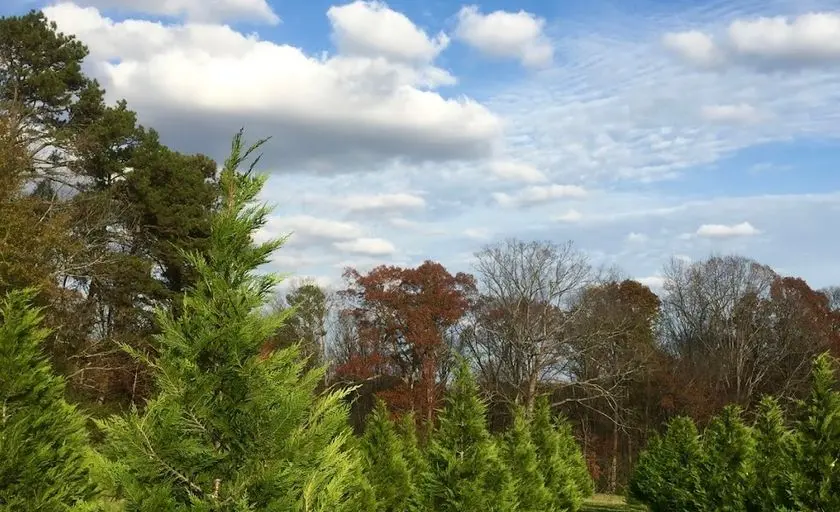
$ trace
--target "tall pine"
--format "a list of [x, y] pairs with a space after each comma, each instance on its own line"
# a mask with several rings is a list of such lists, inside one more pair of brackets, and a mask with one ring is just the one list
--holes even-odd
[[62, 511], [84, 506], [94, 497], [96, 489], [91, 482], [89, 464], [91, 460], [84, 417], [64, 399], [65, 385], [63, 379], [54, 375], [42, 351], [42, 344], [49, 331], [41, 327], [41, 314], [30, 303], [35, 294], [32, 290], [8, 292], [0, 304], [0, 415], [0, 511]]
[[786, 426], [783, 411], [774, 397], [764, 397], [759, 404], [758, 412], [753, 429], [753, 435], [755, 440], [754, 469], [756, 475], [749, 497], [749, 510], [757, 512], [791, 512], [797, 509], [792, 499], [791, 482], [793, 467], [792, 461], [794, 437], [792, 431]]
[[560, 512], [553, 504], [551, 492], [546, 488], [538, 460], [536, 446], [533, 442], [527, 420], [521, 407], [517, 407], [514, 411], [512, 427], [503, 436], [502, 453], [514, 479], [518, 506], [518, 510], [522, 512]]
[[98, 423], [105, 436], [103, 470], [111, 494], [133, 511], [330, 511], [358, 510], [361, 468], [357, 452], [352, 452], [345, 391], [335, 391], [318, 398], [315, 392], [324, 370], [304, 371], [305, 363], [295, 347], [260, 356], [260, 347], [283, 323], [285, 314], [265, 315], [262, 310], [278, 280], [274, 275], [256, 273], [256, 269], [267, 262], [283, 240], [254, 243], [254, 233], [265, 224], [269, 209], [255, 201], [266, 177], [253, 174], [254, 161], [244, 173], [238, 168], [261, 143], [244, 150], [240, 132], [234, 139], [230, 155], [220, 175], [221, 203], [211, 222], [210, 238], [204, 251], [187, 256], [198, 277], [193, 287], [187, 289], [177, 318], [170, 310], [158, 310], [160, 355], [152, 364], [157, 394], [141, 411], [134, 409], [124, 417], [114, 417]]
[[444, 410], [440, 414], [438, 428], [433, 432], [428, 450], [429, 472], [426, 484], [429, 508], [438, 512], [472, 511], [501, 512], [516, 510], [515, 495], [511, 476], [501, 458], [496, 444], [486, 427], [486, 404], [478, 397], [478, 388], [465, 362], [461, 362], [451, 388], [446, 398]]
[[834, 376], [834, 365], [836, 361], [826, 354], [822, 354], [814, 363], [811, 377], [812, 387], [810, 395], [801, 405], [800, 417], [796, 423], [795, 466], [793, 487], [794, 499], [798, 510], [807, 511], [817, 511], [840, 510], [840, 391], [836, 390], [837, 382]]
[[741, 409], [734, 405], [728, 405], [721, 413], [712, 420], [704, 432], [703, 443], [705, 458], [702, 470], [708, 510], [735, 512], [743, 512], [747, 510], [749, 494], [754, 482], [754, 439], [751, 429], [743, 422]]
[[407, 512], [419, 510], [419, 476], [416, 472], [419, 468], [413, 466], [407, 457], [408, 453], [384, 403], [380, 400], [367, 421], [361, 443], [365, 464], [365, 472], [374, 492], [377, 512]]
[[540, 397], [536, 404], [531, 422], [531, 434], [537, 449], [539, 466], [544, 479], [545, 485], [550, 492], [552, 497], [551, 510], [567, 510], [573, 512], [579, 510], [582, 504], [584, 494], [577, 480], [579, 473], [569, 461], [568, 437], [562, 436], [552, 418], [549, 401], [544, 397]]

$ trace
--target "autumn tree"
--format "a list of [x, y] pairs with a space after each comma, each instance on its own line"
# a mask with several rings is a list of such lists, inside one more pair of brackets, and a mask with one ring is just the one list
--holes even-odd
[[345, 362], [335, 370], [340, 376], [360, 380], [385, 377], [394, 380], [395, 384], [380, 395], [396, 410], [412, 410], [417, 412], [419, 420], [430, 421], [437, 406], [439, 395], [440, 367], [450, 355], [446, 343], [447, 331], [455, 327], [469, 307], [474, 285], [472, 277], [462, 273], [452, 275], [439, 263], [428, 261], [416, 268], [408, 269], [392, 266], [380, 266], [363, 275], [351, 268], [344, 273], [350, 285], [342, 294], [349, 303], [344, 312], [353, 319], [357, 336]]
[[300, 344], [302, 353], [310, 362], [311, 367], [320, 365], [324, 359], [327, 332], [326, 325], [328, 312], [328, 298], [324, 290], [313, 282], [303, 282], [286, 293], [284, 297], [279, 297], [272, 306], [276, 310], [282, 310], [290, 307], [292, 311], [287, 321], [278, 333], [272, 339], [268, 348], [273, 349], [285, 347], [295, 344]]
[[509, 403], [522, 403], [528, 412], [532, 410], [540, 382], [562, 379], [568, 369], [568, 364], [573, 351], [571, 334], [576, 312], [572, 306], [579, 293], [593, 281], [592, 271], [585, 257], [569, 243], [560, 245], [550, 242], [527, 242], [512, 239], [486, 247], [476, 255], [475, 267], [480, 293], [469, 330], [464, 337], [465, 352], [479, 370], [481, 381], [490, 388], [494, 397]]
[[581, 404], [577, 416], [590, 424], [597, 434], [602, 434], [609, 439], [609, 462], [606, 488], [608, 492], [615, 492], [619, 482], [619, 466], [624, 447], [641, 428], [642, 415], [634, 401], [634, 390], [645, 381], [657, 362], [659, 349], [657, 345], [656, 331], [659, 314], [660, 300], [649, 288], [634, 280], [607, 281], [585, 289], [575, 306], [577, 310], [574, 328], [578, 334], [574, 343], [574, 354], [571, 358], [570, 373], [577, 388], [574, 402]]

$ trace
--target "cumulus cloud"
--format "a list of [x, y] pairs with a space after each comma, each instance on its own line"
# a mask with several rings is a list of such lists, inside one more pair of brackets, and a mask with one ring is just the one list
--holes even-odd
[[372, 238], [364, 237], [348, 241], [335, 242], [332, 246], [341, 251], [356, 254], [372, 256], [381, 256], [393, 254], [396, 250], [395, 246], [387, 240], [380, 238]]
[[549, 185], [537, 185], [524, 188], [514, 194], [500, 192], [492, 194], [494, 198], [500, 205], [507, 206], [522, 206], [538, 204], [564, 198], [581, 198], [586, 196], [586, 191], [583, 187], [576, 185], [572, 185], [551, 184]]
[[634, 243], [639, 243], [647, 241], [649, 237], [643, 233], [631, 232], [626, 237], [627, 242]]
[[140, 3], [136, 0], [74, 0], [75, 4], [84, 7], [92, 7], [102, 10], [107, 10], [111, 9], [122, 12], [169, 16], [170, 17], [183, 17], [196, 22], [251, 21], [267, 22], [274, 25], [280, 23], [280, 18], [266, 0], [216, 0], [209, 2], [202, 0], [144, 0]]
[[705, 67], [712, 67], [722, 62], [723, 56], [713, 40], [709, 35], [699, 31], [692, 30], [682, 32], [666, 33], [663, 37], [663, 43], [667, 48], [693, 64]]
[[289, 241], [294, 244], [301, 244], [340, 240], [347, 240], [363, 236], [364, 232], [360, 226], [354, 223], [322, 218], [306, 215], [293, 215], [291, 216], [283, 216], [271, 217], [268, 222], [258, 233], [258, 239], [263, 240], [270, 238], [275, 238], [291, 234]]
[[746, 103], [726, 104], [708, 105], [701, 108], [701, 116], [706, 120], [719, 123], [732, 124], [752, 124], [762, 120], [766, 117], [754, 107]]
[[389, 8], [382, 2], [357, 0], [352, 3], [328, 8], [327, 15], [333, 27], [333, 39], [342, 54], [375, 57], [382, 56], [396, 60], [417, 61], [425, 63], [433, 61], [448, 44], [448, 38], [443, 32], [432, 38], [403, 14]]
[[353, 212], [390, 210], [411, 209], [422, 208], [426, 206], [426, 202], [424, 198], [418, 195], [406, 193], [381, 193], [379, 194], [362, 194], [352, 195], [338, 200], [337, 202], [344, 207]]
[[499, 179], [529, 183], [537, 183], [547, 181], [546, 175], [534, 166], [525, 163], [512, 161], [495, 161], [490, 164], [490, 171], [492, 175]]
[[[382, 159], [401, 158], [420, 162], [487, 157], [501, 134], [501, 120], [484, 106], [467, 98], [445, 98], [434, 89], [453, 80], [449, 73], [427, 62], [409, 62], [396, 58], [410, 56], [415, 43], [409, 42], [386, 55], [373, 55], [382, 41], [373, 37], [367, 44], [366, 55], [340, 53], [330, 56], [309, 56], [299, 48], [240, 33], [228, 26], [200, 24], [169, 24], [140, 20], [113, 21], [94, 9], [64, 3], [45, 8], [45, 14], [65, 32], [75, 34], [91, 48], [90, 64], [112, 98], [125, 98], [139, 113], [142, 122], [156, 127], [170, 143], [185, 151], [207, 151], [208, 147], [225, 148], [232, 132], [245, 124], [253, 133], [273, 135], [271, 143], [265, 146], [266, 162], [282, 171], [315, 170], [324, 173], [349, 171]], [[359, 29], [371, 15], [382, 23], [404, 28], [409, 21], [374, 4], [351, 4], [356, 13], [371, 10], [358, 21], [344, 11], [333, 11], [334, 32], [342, 34], [338, 39], [359, 46]], [[417, 56], [430, 51], [414, 48]]]
[[736, 224], [729, 225], [721, 224], [704, 224], [699, 227], [696, 232], [697, 236], [708, 238], [732, 238], [736, 237], [753, 236], [761, 232], [748, 222], [743, 222]]
[[578, 211], [574, 209], [569, 209], [568, 211], [562, 214], [553, 217], [552, 220], [559, 222], [569, 222], [567, 223], [577, 222], [583, 219], [583, 215]]
[[664, 34], [663, 44], [691, 64], [705, 67], [712, 67], [726, 64], [750, 66], [761, 69], [799, 68], [808, 66], [840, 63], [840, 12], [812, 12], [793, 17], [784, 16], [743, 18], [732, 21], [717, 42], [710, 34], [695, 30]]
[[458, 14], [458, 22], [455, 33], [457, 38], [484, 53], [493, 57], [518, 59], [524, 66], [535, 67], [546, 66], [552, 62], [554, 50], [550, 41], [544, 33], [545, 20], [525, 11], [511, 12], [498, 10], [487, 14], [481, 13], [476, 5], [462, 7]]
[[649, 288], [655, 293], [663, 293], [666, 279], [662, 276], [655, 275], [653, 276], [648, 276], [635, 278], [635, 282], [636, 281]]

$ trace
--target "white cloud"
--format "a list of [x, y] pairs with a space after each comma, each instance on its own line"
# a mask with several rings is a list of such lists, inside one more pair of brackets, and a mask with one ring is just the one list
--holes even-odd
[[719, 224], [704, 224], [699, 227], [696, 232], [697, 236], [709, 238], [728, 238], [748, 236], [752, 236], [761, 233], [753, 225], [748, 222], [741, 222], [743, 223], [729, 225]]
[[373, 256], [381, 256], [393, 254], [396, 250], [395, 246], [390, 242], [381, 238], [370, 238], [364, 237], [349, 241], [335, 242], [333, 246], [341, 251], [357, 254]]
[[705, 119], [712, 122], [738, 124], [749, 124], [758, 122], [766, 118], [754, 107], [746, 103], [728, 104], [708, 105], [701, 108], [701, 116]]
[[449, 40], [445, 34], [440, 33], [432, 39], [403, 14], [392, 10], [382, 2], [357, 0], [349, 4], [329, 7], [327, 15], [333, 27], [333, 38], [342, 54], [372, 57], [382, 56], [396, 60], [416, 61], [424, 63], [433, 61], [448, 44]]
[[424, 198], [418, 195], [406, 193], [381, 193], [379, 194], [363, 194], [353, 195], [343, 198], [337, 200], [338, 203], [351, 211], [356, 212], [379, 210], [387, 210], [414, 209], [426, 207], [426, 202]]
[[729, 26], [728, 32], [729, 42], [735, 54], [747, 58], [753, 57], [778, 62], [816, 63], [830, 61], [840, 61], [840, 14], [833, 12], [818, 12], [805, 14], [792, 19], [783, 16], [769, 17], [760, 17], [756, 19], [736, 20]]
[[489, 230], [485, 228], [469, 228], [464, 231], [464, 235], [470, 239], [479, 240], [485, 240], [490, 238], [491, 234]]
[[696, 30], [668, 33], [663, 38], [663, 44], [688, 62], [701, 67], [712, 67], [727, 64], [773, 69], [784, 68], [794, 68], [840, 62], [840, 12], [811, 12], [796, 17], [778, 16], [769, 17], [763, 16], [734, 19], [717, 42], [709, 34]]
[[258, 239], [274, 238], [291, 234], [289, 242], [296, 245], [320, 241], [347, 240], [363, 236], [364, 232], [360, 226], [354, 223], [340, 221], [304, 215], [285, 216], [271, 217], [266, 225], [260, 230]]
[[529, 183], [538, 183], [547, 181], [547, 177], [544, 173], [533, 166], [522, 162], [506, 161], [495, 161], [490, 164], [490, 170], [493, 175], [499, 179]]
[[536, 185], [524, 188], [514, 194], [509, 194], [500, 192], [492, 194], [494, 198], [500, 205], [507, 206], [519, 206], [543, 203], [563, 198], [580, 198], [585, 197], [587, 192], [583, 187], [575, 185], [569, 185], [551, 184], [549, 185]]
[[562, 214], [553, 217], [552, 220], [559, 222], [567, 222], [571, 223], [573, 222], [577, 222], [583, 219], [583, 215], [578, 211], [574, 209], [569, 209], [568, 211]]
[[627, 242], [634, 243], [641, 243], [646, 241], [650, 238], [643, 233], [631, 232], [626, 237]]
[[458, 14], [458, 23], [455, 34], [457, 38], [485, 53], [495, 57], [519, 59], [523, 65], [531, 67], [546, 66], [552, 62], [554, 49], [550, 41], [544, 34], [545, 20], [525, 11], [509, 12], [499, 10], [483, 15], [475, 5], [462, 7]]
[[205, 0], [144, 0], [140, 2], [136, 0], [74, 0], [74, 4], [85, 7], [93, 7], [99, 9], [113, 9], [119, 11], [176, 17], [185, 17], [191, 21], [200, 22], [242, 21], [259, 21], [277, 25], [281, 20], [266, 0], [216, 0], [209, 2]]
[[704, 67], [711, 67], [721, 63], [723, 56], [710, 36], [700, 31], [693, 30], [684, 32], [666, 33], [663, 37], [663, 43], [667, 48], [693, 64]]
[[[411, 160], [442, 160], [487, 157], [501, 134], [501, 120], [481, 104], [464, 97], [446, 99], [433, 89], [454, 80], [447, 72], [428, 63], [410, 63], [379, 56], [345, 55], [311, 57], [298, 48], [239, 33], [226, 25], [168, 24], [139, 20], [112, 21], [91, 8], [85, 9], [66, 3], [46, 8], [45, 12], [64, 32], [75, 34], [91, 48], [90, 64], [112, 98], [124, 98], [139, 112], [141, 121], [159, 129], [167, 141], [186, 151], [206, 151], [207, 146], [226, 147], [231, 133], [243, 124], [274, 136], [265, 149], [265, 163], [289, 170], [312, 168], [326, 172], [346, 172], [384, 158], [406, 157]], [[389, 16], [382, 21], [393, 24], [402, 18]]]
[[664, 291], [665, 279], [663, 276], [653, 275], [655, 276], [650, 276], [634, 278], [636, 279], [634, 280], [649, 288], [655, 293], [661, 293]]

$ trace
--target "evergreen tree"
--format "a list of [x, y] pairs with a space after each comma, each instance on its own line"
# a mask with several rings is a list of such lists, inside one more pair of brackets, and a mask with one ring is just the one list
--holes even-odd
[[29, 304], [35, 294], [33, 290], [9, 292], [0, 304], [0, 415], [0, 511], [59, 511], [84, 506], [96, 494], [89, 473], [90, 454], [84, 417], [64, 399], [64, 380], [54, 374], [41, 351], [41, 344], [49, 332], [40, 326], [41, 320], [40, 312]]
[[439, 426], [432, 434], [428, 450], [429, 464], [429, 473], [426, 484], [429, 508], [437, 512], [474, 511], [500, 512], [516, 510], [515, 496], [511, 477], [498, 452], [498, 448], [486, 427], [486, 404], [478, 397], [478, 388], [465, 362], [462, 362], [456, 373], [454, 381], [445, 401], [445, 406], [439, 418]]
[[262, 309], [278, 279], [272, 275], [259, 275], [255, 272], [282, 243], [282, 239], [255, 245], [253, 233], [265, 223], [269, 209], [254, 202], [266, 177], [253, 175], [253, 165], [244, 173], [237, 168], [260, 143], [243, 150], [240, 132], [234, 139], [231, 152], [220, 177], [222, 200], [212, 220], [207, 249], [187, 257], [198, 278], [183, 298], [181, 312], [177, 317], [168, 309], [158, 310], [160, 354], [152, 365], [158, 394], [141, 412], [134, 408], [128, 415], [97, 422], [105, 436], [103, 467], [110, 493], [136, 511], [244, 511], [249, 510], [308, 511], [360, 510], [359, 498], [364, 497], [358, 454], [352, 450], [345, 390], [316, 397], [315, 390], [324, 370], [306, 371], [295, 347], [261, 356], [259, 350], [264, 341], [282, 325], [284, 314], [264, 316]]
[[776, 399], [768, 396], [763, 398], [759, 405], [758, 413], [753, 430], [755, 441], [754, 469], [756, 477], [753, 482], [749, 500], [749, 510], [756, 512], [791, 512], [797, 509], [791, 498], [791, 479], [793, 448], [793, 434], [785, 425], [783, 412]]
[[566, 461], [570, 468], [572, 477], [583, 498], [591, 497], [594, 494], [595, 486], [582, 451], [573, 433], [571, 424], [564, 418], [560, 417], [555, 421], [559, 442], [561, 457]]
[[504, 437], [502, 444], [502, 451], [504, 459], [514, 479], [518, 504], [518, 510], [522, 512], [550, 512], [559, 510], [551, 507], [554, 505], [550, 491], [546, 488], [538, 461], [536, 446], [533, 442], [523, 408], [517, 407], [514, 413], [513, 424]]
[[417, 510], [428, 510], [427, 499], [423, 482], [425, 482], [429, 474], [429, 465], [427, 457], [419, 443], [417, 432], [417, 419], [414, 412], [409, 412], [402, 415], [396, 425], [396, 432], [400, 439], [403, 455], [413, 473], [413, 477], [417, 487], [416, 492], [412, 499], [411, 508]]
[[629, 485], [630, 496], [650, 506], [651, 512], [697, 512], [704, 511], [706, 501], [701, 472], [704, 460], [700, 438], [694, 422], [688, 417], [677, 417], [669, 422], [664, 436], [654, 435], [650, 441], [646, 450], [641, 453]]
[[721, 414], [713, 419], [705, 430], [703, 438], [703, 447], [705, 454], [703, 469], [703, 482], [707, 501], [706, 509], [724, 512], [742, 512], [746, 511], [750, 489], [752, 488], [754, 476], [754, 439], [750, 428], [743, 423], [740, 407], [731, 405], [724, 408]]
[[564, 438], [552, 419], [549, 402], [545, 397], [541, 397], [536, 403], [531, 424], [531, 430], [532, 438], [537, 448], [538, 460], [545, 484], [552, 496], [551, 510], [568, 510], [573, 512], [580, 509], [583, 499], [583, 494], [575, 477], [575, 470], [569, 462], [569, 449]]
[[361, 445], [365, 461], [365, 472], [374, 492], [376, 504], [376, 511], [387, 512], [405, 512], [417, 510], [418, 484], [413, 468], [406, 457], [403, 441], [399, 436], [384, 403], [380, 400], [367, 421]]
[[795, 466], [793, 489], [795, 502], [798, 510], [807, 511], [826, 511], [840, 510], [840, 393], [835, 389], [837, 382], [834, 376], [833, 366], [835, 362], [829, 355], [823, 354], [815, 360], [812, 372], [812, 389], [810, 395], [801, 405], [801, 413], [796, 425]]

